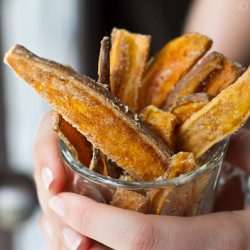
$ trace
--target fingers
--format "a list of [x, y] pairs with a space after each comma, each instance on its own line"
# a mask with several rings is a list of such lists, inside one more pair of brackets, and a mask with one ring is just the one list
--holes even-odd
[[86, 197], [70, 193], [60, 193], [59, 195], [51, 198], [50, 202], [50, 206], [55, 213], [68, 225], [77, 231], [101, 243], [114, 249], [144, 249], [142, 245], [147, 246], [151, 249], [149, 245], [155, 245], [153, 237], [155, 237], [154, 229], [150, 222], [145, 215], [138, 213], [117, 208], [103, 204], [98, 203]]
[[62, 193], [57, 196], [52, 197], [50, 201], [50, 207], [64, 222], [75, 230], [112, 248], [117, 249], [212, 249], [239, 249], [238, 246], [247, 246], [249, 238], [248, 234], [250, 225], [250, 218], [241, 216], [235, 213], [221, 213], [187, 218], [151, 215], [145, 215], [117, 208], [107, 205], [98, 203], [88, 198], [74, 194], [68, 193]]
[[66, 182], [67, 176], [65, 171], [64, 164], [59, 151], [58, 144], [58, 139], [57, 135], [53, 130], [53, 126], [51, 116], [51, 111], [43, 118], [40, 124], [35, 141], [33, 155], [33, 159], [35, 167], [34, 175], [36, 180], [38, 176], [41, 177], [44, 185], [46, 189], [54, 193], [56, 193], [62, 189]]
[[69, 249], [76, 250], [81, 250], [90, 249], [92, 243], [91, 239], [87, 238], [87, 237], [78, 233], [74, 230], [63, 223], [60, 219], [50, 212], [47, 212], [49, 213], [43, 214], [41, 221], [41, 226], [42, 230], [45, 240], [47, 248], [54, 250]]
[[50, 195], [56, 194], [62, 190], [65, 186], [67, 181], [67, 176], [63, 160], [62, 159], [58, 147], [58, 138], [56, 134], [53, 130], [52, 120], [51, 117], [51, 113], [48, 113], [42, 120], [39, 127], [35, 141], [33, 157], [35, 166], [34, 175], [37, 188], [38, 197], [42, 208], [46, 210], [48, 206], [48, 199], [52, 196]]
[[43, 215], [41, 218], [41, 226], [42, 232], [46, 247], [46, 249], [51, 250], [58, 250], [65, 249], [64, 245], [58, 237], [54, 237], [53, 233], [53, 229], [51, 223], [47, 220], [45, 216]]
[[249, 173], [250, 173], [250, 131], [247, 129], [241, 128], [236, 134], [232, 136], [230, 141], [228, 151], [226, 156], [226, 160], [230, 162], [232, 164], [237, 166], [241, 168], [245, 171]]

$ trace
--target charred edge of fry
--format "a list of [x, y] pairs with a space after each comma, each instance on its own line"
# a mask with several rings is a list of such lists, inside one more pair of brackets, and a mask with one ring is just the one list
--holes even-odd
[[104, 37], [101, 42], [98, 64], [98, 82], [99, 82], [108, 86], [109, 90], [110, 88], [110, 55], [111, 41], [109, 37]]
[[178, 125], [182, 124], [185, 120], [186, 120], [193, 114], [199, 110], [207, 104], [212, 98], [211, 96], [206, 93], [195, 93], [190, 95], [179, 99], [176, 103], [176, 105], [172, 106], [170, 110], [169, 111], [176, 116], [176, 117], [178, 121]]
[[162, 138], [168, 147], [173, 153], [175, 149], [175, 141], [174, 134], [175, 128], [177, 124], [177, 121], [176, 116], [168, 112], [162, 110], [152, 105], [148, 105], [145, 109], [141, 111], [140, 115], [140, 119], [154, 132], [160, 137]]
[[158, 107], [162, 106], [170, 92], [171, 92], [175, 85], [190, 69], [207, 51], [211, 46], [212, 40], [205, 36], [201, 35], [197, 33], [188, 33], [171, 41], [164, 46], [162, 50], [152, 59], [150, 63], [146, 69], [143, 77], [142, 86], [140, 90], [139, 98], [141, 102], [139, 106], [140, 110], [149, 105], [152, 104]]
[[121, 188], [117, 188], [117, 189], [110, 204], [116, 207], [122, 208], [143, 213], [148, 213], [149, 209], [149, 199], [145, 196], [144, 195], [134, 191], [126, 190]]
[[142, 75], [145, 69], [146, 64], [148, 57], [150, 47], [151, 37], [147, 35], [138, 34], [129, 32], [123, 29], [114, 28], [111, 35], [112, 39], [112, 44], [110, 54], [110, 77], [111, 89], [112, 93], [118, 97], [122, 102], [130, 107], [133, 111], [137, 111], [138, 93], [139, 89], [141, 85]]
[[[139, 121], [137, 119], [137, 115], [131, 111], [107, 90], [102, 86], [89, 78], [81, 75], [57, 63], [38, 57], [23, 47], [18, 45], [8, 52], [5, 57], [5, 62], [20, 76], [36, 89], [36, 90], [48, 103], [52, 105], [57, 112], [62, 114], [65, 119], [72, 124], [84, 135], [88, 138], [96, 148], [99, 148], [115, 162], [138, 180], [151, 180], [156, 178], [161, 175], [168, 166], [170, 157], [168, 150], [166, 146], [161, 139], [156, 136]], [[106, 128], [100, 125], [111, 121], [115, 122], [117, 126], [112, 126], [112, 130], [107, 131]], [[119, 135], [118, 141], [122, 138], [124, 142], [128, 140], [131, 142], [124, 147], [123, 143], [117, 143], [117, 136]], [[127, 154], [128, 150], [133, 150], [133, 155]], [[100, 124], [97, 132], [95, 124]], [[85, 110], [85, 112], [80, 112], [79, 107]], [[73, 110], [71, 103], [75, 105]], [[78, 93], [81, 92], [81, 97]], [[137, 137], [137, 140], [132, 139]]]
[[163, 105], [163, 109], [165, 110], [169, 110], [174, 106], [175, 106], [177, 101], [181, 98], [189, 95], [197, 91], [198, 88], [203, 85], [206, 80], [210, 75], [219, 70], [223, 67], [223, 62], [224, 56], [221, 54], [217, 52], [211, 52], [211, 53], [202, 59], [201, 62], [196, 64], [183, 78], [178, 81], [176, 85], [167, 98], [165, 104]]
[[217, 142], [239, 129], [249, 116], [250, 112], [250, 66], [237, 81], [222, 91], [215, 98], [194, 114], [180, 126], [177, 136], [177, 146], [179, 150], [194, 152], [195, 158], [198, 158]]
[[52, 114], [54, 129], [57, 133], [59, 137], [67, 146], [70, 151], [77, 160], [85, 166], [89, 168], [90, 164], [92, 156], [92, 147], [90, 142], [88, 142], [86, 138], [75, 128], [69, 123], [59, 114], [55, 111], [54, 110]]
[[230, 85], [242, 75], [245, 70], [243, 66], [238, 63], [233, 62], [228, 59], [228, 58], [224, 57], [222, 63], [222, 67], [209, 76], [207, 80], [204, 84], [203, 91], [204, 91], [213, 96], [214, 96], [218, 95], [221, 91]]

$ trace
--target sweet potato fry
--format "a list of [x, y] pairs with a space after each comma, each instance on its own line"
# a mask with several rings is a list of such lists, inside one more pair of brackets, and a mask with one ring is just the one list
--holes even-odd
[[98, 66], [98, 82], [103, 84], [107, 85], [108, 88], [110, 88], [110, 54], [111, 42], [109, 37], [104, 37], [101, 41], [100, 51], [99, 55]]
[[177, 122], [177, 120], [175, 116], [169, 112], [166, 112], [152, 105], [151, 105], [147, 107], [140, 113], [140, 117], [143, 122], [154, 132], [160, 137], [162, 138], [170, 150], [174, 151], [175, 146], [174, 133]]
[[203, 91], [206, 92], [211, 95], [214, 96], [218, 95], [220, 92], [234, 82], [243, 73], [245, 69], [240, 64], [236, 63], [235, 63], [224, 57], [223, 62], [222, 68], [217, 71], [208, 78], [204, 87]]
[[209, 38], [199, 34], [195, 33], [189, 33], [173, 40], [166, 45], [151, 61], [151, 62], [146, 69], [143, 77], [142, 86], [140, 89], [139, 96], [140, 103], [139, 104], [139, 110], [141, 110], [145, 107], [151, 104], [160, 107], [165, 101], [168, 95], [175, 85], [190, 69], [206, 52], [211, 46], [212, 42]]
[[211, 52], [208, 56], [204, 57], [201, 62], [197, 64], [179, 81], [178, 81], [176, 85], [172, 91], [169, 95], [166, 100], [166, 102], [163, 107], [164, 110], [168, 110], [172, 107], [176, 105], [177, 101], [181, 98], [189, 95], [197, 91], [198, 88], [206, 82], [207, 78], [216, 71], [222, 69], [224, 56], [222, 54], [215, 52]]
[[90, 142], [75, 128], [69, 123], [63, 119], [61, 115], [60, 116], [57, 112], [53, 112], [52, 118], [53, 117], [54, 128], [58, 135], [60, 139], [62, 139], [72, 153], [76, 159], [78, 159], [80, 163], [87, 167], [89, 167], [91, 161], [92, 155], [92, 146]]
[[205, 93], [195, 93], [190, 95], [179, 99], [176, 104], [176, 105], [171, 107], [170, 112], [175, 115], [178, 121], [178, 124], [181, 124], [186, 120], [194, 113], [201, 109], [204, 106], [211, 100], [211, 96]]
[[152, 180], [162, 175], [168, 166], [170, 158], [166, 145], [141, 123], [135, 119], [135, 114], [125, 106], [107, 90], [101, 85], [87, 77], [82, 76], [60, 64], [41, 58], [33, 54], [22, 46], [17, 45], [7, 53], [5, 57], [5, 62], [21, 77], [30, 85], [59, 113], [70, 123], [80, 131], [95, 147], [99, 149], [111, 159], [124, 169], [132, 176], [138, 180]]
[[165, 178], [171, 179], [179, 176], [183, 174], [186, 174], [193, 171], [195, 169], [196, 165], [196, 164], [193, 153], [187, 152], [180, 152], [172, 156], [169, 168], [166, 174]]
[[[193, 154], [188, 152], [180, 152], [172, 156], [169, 168], [168, 169], [163, 178], [170, 179], [180, 176], [180, 175], [189, 173], [193, 171], [196, 167], [196, 163]], [[172, 212], [169, 206], [169, 203], [173, 204], [173, 201], [169, 202], [170, 200], [169, 195], [171, 195], [174, 191], [174, 193], [178, 192], [174, 189], [180, 188], [173, 185], [174, 186], [169, 186], [164, 189], [161, 189], [155, 192], [151, 192], [150, 197], [151, 197], [152, 207], [153, 213], [159, 214], [163, 214], [164, 209], [165, 209], [169, 210], [164, 214], [170, 214], [174, 213]], [[190, 188], [182, 188], [183, 191], [182, 196], [184, 195], [184, 192], [190, 193], [190, 190], [185, 190]], [[176, 194], [175, 199], [176, 197], [176, 202], [180, 200], [180, 196], [179, 198]]]
[[204, 107], [194, 114], [180, 126], [177, 138], [177, 146], [179, 150], [193, 152], [196, 158], [200, 157], [208, 149], [217, 142], [236, 131], [247, 119], [250, 113], [250, 66], [245, 73], [233, 84], [225, 89], [206, 105]]
[[137, 34], [131, 33], [123, 29], [118, 29], [114, 28], [111, 35], [112, 39], [112, 43], [110, 55], [110, 77], [111, 89], [112, 93], [118, 97], [122, 102], [130, 107], [133, 111], [137, 111], [138, 91], [141, 85], [141, 80], [147, 60], [150, 46], [151, 37], [146, 35]]
[[139, 193], [132, 191], [127, 190], [120, 188], [118, 188], [115, 193], [111, 202], [109, 203], [112, 205], [121, 208], [135, 211], [143, 213], [147, 213], [149, 209], [149, 199], [145, 196]]
[[[77, 159], [85, 166], [88, 167], [94, 171], [99, 173], [103, 173], [104, 165], [99, 150], [93, 149], [91, 143], [87, 141], [88, 140], [60, 115], [54, 111], [53, 113], [54, 127], [59, 136], [64, 142], [75, 157]], [[100, 55], [99, 54], [98, 73], [99, 77], [98, 81], [102, 83], [106, 82], [107, 86], [109, 83], [109, 54], [110, 40], [108, 37], [104, 37], [101, 42]]]

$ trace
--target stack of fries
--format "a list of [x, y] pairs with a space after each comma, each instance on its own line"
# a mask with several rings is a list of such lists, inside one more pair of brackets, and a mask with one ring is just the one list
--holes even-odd
[[[169, 42], [152, 58], [148, 61], [151, 37], [147, 35], [135, 34], [122, 29], [114, 28], [110, 37], [104, 37], [101, 43], [98, 67], [98, 82], [77, 73], [73, 69], [36, 56], [21, 45], [17, 45], [6, 54], [5, 61], [12, 69], [38, 92], [54, 109], [54, 126], [59, 136], [66, 144], [76, 159], [85, 166], [103, 175], [125, 180], [142, 181], [156, 181], [160, 179], [170, 179], [193, 171], [198, 167], [197, 160], [209, 149], [215, 144], [239, 129], [249, 116], [250, 112], [250, 67], [246, 70], [240, 65], [231, 61], [223, 55], [217, 52], [212, 52], [205, 56], [212, 44], [212, 40], [207, 37], [197, 33], [188, 33]], [[143, 212], [149, 212], [149, 204], [154, 213], [161, 214], [163, 204], [167, 196], [170, 201], [173, 189], [163, 190], [145, 195], [132, 191], [117, 189], [110, 203], [116, 206]]]

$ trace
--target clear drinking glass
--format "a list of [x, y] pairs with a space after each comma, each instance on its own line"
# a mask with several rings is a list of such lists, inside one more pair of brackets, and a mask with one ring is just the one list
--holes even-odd
[[89, 169], [78, 162], [72, 155], [63, 141], [58, 142], [63, 157], [69, 170], [70, 182], [71, 191], [83, 195], [87, 196], [99, 202], [113, 205], [135, 210], [145, 213], [165, 215], [188, 216], [192, 216], [210, 212], [213, 206], [214, 195], [223, 160], [228, 144], [228, 138], [215, 145], [200, 158], [198, 162], [199, 167], [192, 172], [172, 179], [142, 182], [128, 181], [114, 179], [110, 177], [106, 177]]

